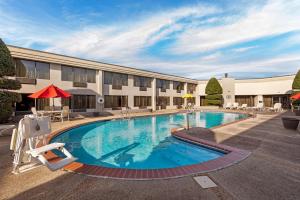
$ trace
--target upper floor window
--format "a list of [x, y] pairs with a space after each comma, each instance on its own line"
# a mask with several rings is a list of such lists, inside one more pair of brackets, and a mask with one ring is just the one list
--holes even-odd
[[163, 92], [164, 91], [167, 89], [170, 89], [170, 81], [169, 80], [157, 79], [156, 82], [156, 86], [157, 88], [161, 88]]
[[71, 81], [79, 83], [87, 83], [85, 82], [91, 83], [95, 83], [96, 81], [96, 70], [91, 69], [87, 69], [83, 68], [66, 66], [62, 66], [61, 69], [61, 80], [64, 81]]
[[128, 75], [126, 74], [110, 72], [104, 72], [104, 84], [107, 84], [115, 86], [128, 86]]
[[79, 68], [73, 67], [73, 80], [74, 82], [83, 83], [87, 82], [87, 80], [86, 69], [82, 68]]
[[96, 83], [96, 71], [91, 69], [87, 69], [87, 82], [92, 83]]
[[137, 87], [144, 87], [151, 88], [151, 83], [152, 79], [148, 77], [138, 76], [134, 76], [134, 86]]
[[188, 83], [187, 86], [187, 92], [192, 94], [195, 90], [196, 92], [196, 87], [197, 85], [196, 84]]
[[173, 89], [181, 92], [181, 90], [184, 90], [184, 83], [183, 82], [173, 81]]
[[15, 59], [16, 67], [16, 77], [25, 77], [31, 79], [50, 79], [50, 64], [48, 63], [34, 61], [18, 59]]

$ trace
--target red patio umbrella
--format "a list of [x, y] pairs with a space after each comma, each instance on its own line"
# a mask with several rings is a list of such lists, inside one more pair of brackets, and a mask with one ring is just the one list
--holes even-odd
[[[49, 86], [39, 91], [28, 96], [30, 98], [35, 98], [33, 99], [41, 98], [59, 98], [59, 97], [63, 98], [67, 98], [71, 96], [69, 93], [57, 87], [52, 84], [52, 85]], [[54, 99], [53, 100], [53, 107], [54, 105]]]
[[292, 95], [290, 98], [290, 99], [295, 100], [300, 100], [300, 93], [299, 93]]

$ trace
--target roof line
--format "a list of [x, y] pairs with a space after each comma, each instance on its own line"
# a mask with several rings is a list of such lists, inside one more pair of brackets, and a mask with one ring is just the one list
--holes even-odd
[[[46, 51], [39, 50], [22, 47], [17, 46], [13, 45], [6, 45], [9, 46], [22, 49], [34, 51], [38, 52], [51, 54], [54, 55], [77, 59], [85, 61], [94, 62], [101, 64], [103, 64], [115, 66], [129, 69], [138, 70], [146, 72], [155, 73], [163, 75], [176, 77], [180, 78], [187, 79], [195, 81], [207, 81], [210, 79], [194, 79], [186, 77], [170, 74], [163, 73], [149, 70], [141, 69], [135, 67], [131, 67], [115, 64], [103, 62], [98, 61], [94, 60], [81, 58], [73, 56], [69, 56], [64, 54], [60, 54]], [[238, 78], [234, 80], [246, 80], [261, 79], [274, 78], [279, 77], [292, 76], [296, 74], [289, 74], [287, 75], [282, 75], [266, 77], [254, 78], [244, 78], [246, 79]], [[220, 80], [221, 78], [217, 79]]]
[[6, 45], [8, 46], [22, 49], [34, 51], [38, 52], [51, 54], [53, 55], [62, 56], [70, 58], [79, 59], [84, 61], [95, 62], [101, 64], [103, 64], [115, 66], [124, 68], [138, 70], [153, 73], [155, 73], [168, 76], [172, 76], [180, 78], [189, 79], [189, 80], [198, 81], [198, 79], [194, 79], [181, 76], [169, 74], [153, 71], [149, 70], [141, 69], [133, 67], [131, 67], [115, 64], [102, 62], [94, 60], [81, 58], [73, 56], [70, 56], [62, 54], [54, 53], [46, 51], [39, 50], [33, 49], [22, 47], [17, 46], [13, 45]]

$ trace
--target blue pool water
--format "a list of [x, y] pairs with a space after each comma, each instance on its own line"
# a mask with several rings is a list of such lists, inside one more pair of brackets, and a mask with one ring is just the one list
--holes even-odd
[[[200, 146], [192, 144], [173, 138], [170, 134], [171, 129], [177, 127], [183, 127], [186, 123], [186, 114], [182, 114], [165, 115], [144, 117], [107, 121], [97, 122], [75, 128], [65, 132], [52, 139], [52, 142], [61, 142], [66, 143], [66, 147], [74, 156], [78, 158], [78, 162], [93, 165], [116, 168], [143, 169], [153, 169], [170, 168], [199, 163], [214, 159], [224, 155], [224, 153]], [[201, 127], [210, 128], [219, 125], [247, 117], [242, 114], [207, 112], [197, 112], [189, 114], [189, 120], [192, 127]]]

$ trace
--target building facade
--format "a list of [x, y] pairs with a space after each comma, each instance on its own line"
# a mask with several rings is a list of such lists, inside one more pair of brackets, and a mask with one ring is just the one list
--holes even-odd
[[[22, 102], [16, 104], [16, 113], [24, 113], [29, 112], [31, 107], [35, 105], [39, 109], [43, 109], [47, 106], [62, 106], [67, 105], [71, 108], [73, 112], [103, 112], [107, 111], [112, 112], [128, 108], [135, 109], [150, 109], [154, 110], [163, 109], [174, 109], [183, 107], [189, 102], [199, 106], [203, 105], [205, 94], [205, 89], [207, 81], [203, 81], [170, 75], [132, 68], [87, 60], [56, 54], [12, 46], [8, 46], [15, 63], [16, 69], [16, 78], [22, 83], [22, 87], [18, 92], [22, 94]], [[219, 80], [223, 90], [224, 104], [231, 102], [247, 103], [250, 106], [254, 106], [259, 102], [264, 102], [266, 106], [273, 106], [274, 103], [281, 102], [285, 105], [288, 105], [288, 97], [291, 91], [294, 75], [289, 76], [255, 79], [236, 80], [232, 78], [225, 77]], [[64, 90], [68, 91], [72, 96], [68, 99], [54, 99], [54, 103], [48, 99], [39, 99], [35, 102], [27, 96], [51, 84], [53, 84]], [[187, 93], [191, 93], [194, 97], [186, 100], [181, 97]]]

